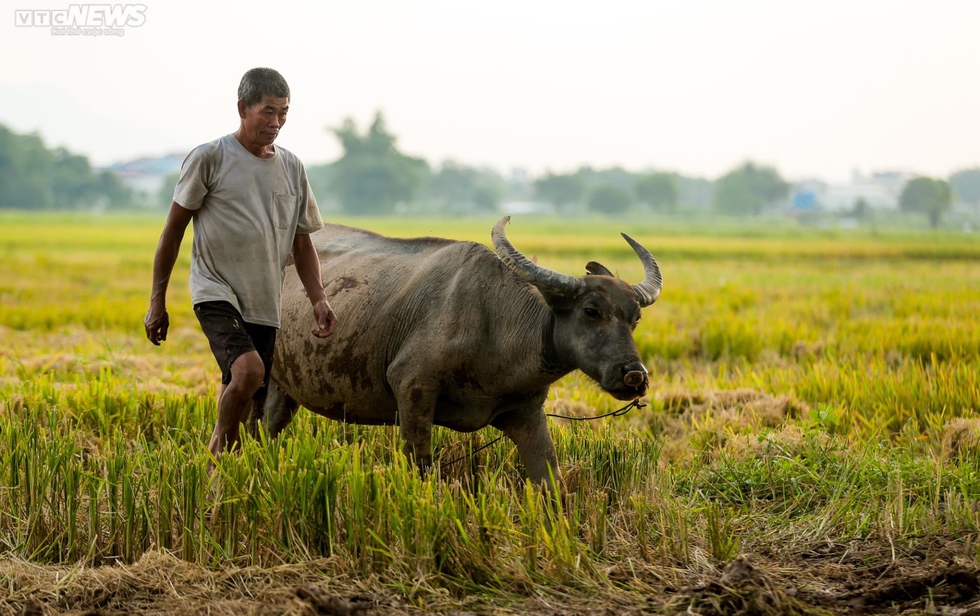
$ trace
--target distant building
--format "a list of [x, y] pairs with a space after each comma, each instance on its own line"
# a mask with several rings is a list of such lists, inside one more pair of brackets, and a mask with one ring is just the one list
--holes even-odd
[[507, 199], [524, 201], [531, 200], [534, 192], [533, 187], [533, 179], [530, 172], [526, 168], [520, 167], [513, 167], [505, 179], [506, 185], [506, 195]]
[[129, 161], [123, 161], [112, 164], [108, 168], [123, 184], [133, 190], [136, 201], [151, 205], [157, 205], [158, 197], [168, 175], [178, 172], [186, 154], [172, 154], [153, 158], [142, 158]]
[[857, 203], [862, 200], [873, 210], [897, 210], [901, 193], [907, 181], [915, 176], [910, 173], [892, 171], [888, 172], [876, 172], [869, 175], [863, 175], [858, 172], [854, 173], [849, 183], [829, 184], [817, 181], [808, 181], [797, 184], [791, 199], [792, 209], [799, 211], [814, 210], [818, 209], [830, 212], [852, 211]]
[[794, 188], [790, 200], [791, 210], [803, 212], [818, 210], [821, 206], [821, 198], [827, 187], [826, 183], [816, 180], [808, 180], [798, 183]]
[[508, 201], [500, 204], [500, 213], [510, 215], [549, 215], [555, 213], [555, 208], [552, 204], [533, 201]]

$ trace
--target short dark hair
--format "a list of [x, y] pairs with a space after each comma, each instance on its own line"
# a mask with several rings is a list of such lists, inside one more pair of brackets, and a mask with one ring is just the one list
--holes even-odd
[[267, 95], [282, 98], [290, 98], [289, 85], [279, 72], [270, 68], [254, 68], [247, 71], [242, 78], [238, 90], [238, 98], [244, 101], [247, 106], [251, 106], [261, 101], [263, 95]]

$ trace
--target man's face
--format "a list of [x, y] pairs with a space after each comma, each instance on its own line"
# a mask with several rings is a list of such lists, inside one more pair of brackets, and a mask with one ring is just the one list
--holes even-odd
[[257, 103], [251, 106], [246, 106], [243, 101], [239, 100], [239, 110], [242, 121], [242, 126], [245, 138], [254, 143], [262, 145], [271, 145], [275, 140], [280, 130], [286, 121], [289, 103], [289, 99], [276, 97], [269, 95], [263, 95], [262, 99]]

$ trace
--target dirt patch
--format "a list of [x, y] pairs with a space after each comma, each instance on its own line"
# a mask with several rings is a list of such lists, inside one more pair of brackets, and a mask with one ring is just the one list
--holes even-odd
[[147, 553], [135, 564], [94, 567], [64, 567], [42, 566], [8, 560], [0, 562], [0, 578], [3, 588], [0, 598], [0, 616], [79, 614], [106, 616], [137, 613], [234, 615], [245, 614], [355, 614], [362, 616], [378, 614], [413, 614], [419, 612], [379, 584], [357, 582], [345, 577], [332, 577], [327, 572], [331, 567], [329, 559], [267, 569], [252, 567], [213, 571], [156, 551]]
[[859, 611], [879, 612], [881, 608], [890, 608], [931, 610], [936, 606], [952, 607], [975, 601], [980, 593], [980, 577], [977, 570], [958, 565], [942, 565], [936, 571], [913, 575], [903, 575], [838, 598]]
[[821, 609], [806, 604], [795, 596], [798, 591], [794, 588], [785, 588], [769, 574], [753, 565], [747, 556], [740, 555], [725, 567], [717, 577], [698, 586], [683, 591], [665, 604], [665, 611], [672, 613], [686, 612], [709, 616], [748, 615], [769, 616], [819, 614]]
[[885, 559], [887, 545], [862, 545], [817, 544], [793, 555], [781, 554], [782, 558], [741, 555], [726, 565], [684, 569], [639, 562], [610, 569], [608, 584], [593, 588], [572, 588], [542, 584], [518, 594], [455, 595], [433, 588], [408, 596], [392, 589], [410, 587], [412, 580], [396, 584], [373, 577], [358, 579], [334, 574], [339, 563], [326, 559], [269, 568], [249, 567], [212, 571], [159, 552], [149, 552], [132, 565], [58, 567], [41, 566], [13, 560], [0, 560], [0, 616], [44, 616], [55, 614], [117, 615], [138, 613], [235, 615], [240, 614], [358, 616], [436, 614], [467, 616], [526, 614], [532, 616], [638, 616], [642, 614], [699, 614], [705, 616], [846, 615], [922, 613], [980, 616], [980, 570], [973, 559], [959, 560], [965, 549], [961, 543], [923, 545], [894, 560]]
[[315, 586], [304, 585], [293, 589], [293, 593], [296, 598], [297, 602], [301, 603], [303, 608], [307, 608], [314, 614], [322, 614], [334, 616], [371, 616], [375, 614], [384, 614], [387, 606], [376, 605], [372, 597], [364, 596], [348, 598], [330, 593]]
[[759, 616], [832, 614], [941, 613], [969, 616], [980, 616], [980, 568], [955, 563], [947, 563], [913, 570], [906, 566], [886, 565], [884, 573], [875, 565], [859, 569], [837, 570], [838, 575], [834, 575], [834, 568], [822, 569], [817, 563], [811, 570], [755, 565], [750, 557], [740, 555], [720, 571], [710, 575], [699, 584], [674, 593], [660, 608], [665, 613], [694, 613], [707, 616], [755, 615]]

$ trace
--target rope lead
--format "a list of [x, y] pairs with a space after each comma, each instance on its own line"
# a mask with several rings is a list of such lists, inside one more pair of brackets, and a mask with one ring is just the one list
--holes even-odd
[[[573, 421], [591, 421], [609, 417], [616, 417], [624, 415], [634, 408], [642, 408], [647, 405], [637, 398], [621, 408], [615, 410], [598, 416], [582, 417], [578, 417], [547, 413], [546, 417], [563, 419]], [[504, 435], [501, 435], [471, 452], [444, 464], [445, 466], [449, 466], [473, 456], [480, 451], [487, 448], [503, 438]]]

